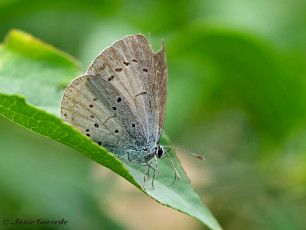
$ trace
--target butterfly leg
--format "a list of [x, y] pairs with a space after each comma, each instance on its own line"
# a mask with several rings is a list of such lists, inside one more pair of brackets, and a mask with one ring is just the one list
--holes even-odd
[[146, 166], [145, 173], [144, 174], [144, 178], [143, 185], [142, 186], [144, 190], [146, 190], [144, 184], [145, 186], [146, 177], [148, 173], [149, 169], [149, 166], [146, 164], [142, 164]]
[[147, 165], [148, 167], [153, 169], [153, 173], [152, 182], [152, 187], [154, 190], [154, 182], [156, 169], [151, 165], [152, 164], [148, 162]]
[[144, 189], [145, 190], [144, 184], [145, 186], [146, 177], [148, 174], [150, 168], [154, 169], [153, 170], [152, 184], [152, 188], [154, 189], [154, 185], [155, 173], [156, 169], [148, 162], [145, 164], [141, 164], [147, 167], [146, 168], [144, 175], [144, 179], [143, 186], [142, 186]]
[[150, 179], [150, 166], [148, 169], [147, 178]]
[[156, 168], [156, 172], [159, 174], [158, 164], [157, 160], [157, 156], [155, 154], [154, 156]]

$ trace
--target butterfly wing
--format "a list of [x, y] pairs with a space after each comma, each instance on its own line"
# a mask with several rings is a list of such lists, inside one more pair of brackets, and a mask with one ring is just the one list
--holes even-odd
[[128, 101], [126, 99], [112, 84], [100, 77], [88, 75], [85, 75], [78, 78], [74, 79], [66, 89], [63, 96], [61, 106], [61, 114], [64, 121], [72, 124], [75, 128], [112, 152], [120, 155], [125, 154], [127, 149], [142, 149], [147, 142], [142, 124], [137, 114], [132, 111]]
[[[159, 139], [160, 130], [162, 126], [164, 114], [166, 89], [160, 89], [159, 82], [163, 83], [161, 87], [165, 87], [167, 80], [165, 80], [165, 72], [167, 72], [165, 65], [165, 55], [163, 50], [154, 55], [145, 37], [141, 34], [137, 34], [132, 36], [128, 36], [116, 42], [111, 47], [107, 48], [96, 58], [88, 69], [87, 74], [99, 77], [107, 81], [125, 97], [133, 113], [137, 114], [143, 127], [147, 141], [146, 148], [152, 149], [155, 146]], [[158, 63], [162, 63], [164, 67], [156, 67]], [[159, 99], [161, 93], [163, 98]]]
[[158, 136], [157, 141], [158, 143], [162, 132], [164, 123], [166, 110], [167, 90], [167, 73], [168, 75], [167, 68], [167, 62], [164, 44], [162, 40], [162, 48], [156, 52], [154, 54], [153, 52], [155, 66], [157, 79], [158, 89], [158, 99], [157, 104], [159, 115], [159, 129], [157, 130]]

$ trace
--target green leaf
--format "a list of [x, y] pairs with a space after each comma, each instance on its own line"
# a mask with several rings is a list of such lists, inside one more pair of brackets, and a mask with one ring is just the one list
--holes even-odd
[[[197, 94], [198, 100], [194, 100], [194, 103], [202, 104], [202, 112], [198, 112], [199, 119], [191, 118], [197, 121], [205, 116], [210, 115], [216, 111], [237, 108], [245, 113], [249, 118], [265, 145], [276, 145], [283, 142], [300, 124], [300, 122], [304, 122], [305, 111], [304, 106], [304, 92], [303, 83], [296, 74], [292, 70], [288, 71], [288, 64], [290, 60], [286, 58], [270, 44], [254, 36], [240, 32], [222, 28], [212, 27], [195, 24], [181, 31], [177, 37], [184, 37], [188, 36], [188, 40], [173, 38], [169, 50], [168, 56], [171, 62], [171, 57], [176, 57], [177, 61], [175, 71], [180, 73], [184, 70], [186, 74], [176, 74], [177, 78], [181, 77], [186, 83], [193, 84], [191, 88]], [[190, 107], [195, 105], [187, 102]], [[187, 73], [190, 78], [184, 78]], [[180, 49], [175, 49], [175, 47], [183, 47]]]
[[143, 181], [144, 167], [124, 161], [122, 162], [75, 129], [69, 125], [64, 123], [59, 117], [60, 105], [61, 97], [65, 86], [74, 78], [81, 74], [78, 63], [67, 55], [50, 46], [45, 44], [29, 35], [19, 31], [12, 31], [0, 49], [0, 114], [20, 125], [33, 131], [72, 147], [91, 159], [119, 174], [135, 186], [160, 203], [187, 214], [196, 218], [212, 229], [222, 229], [209, 211], [202, 203], [197, 194], [193, 191], [188, 179], [183, 170], [177, 158], [172, 156], [175, 164], [182, 178], [182, 182], [175, 182], [171, 187], [170, 185], [174, 177], [174, 171], [170, 161], [166, 158], [159, 161], [160, 174], [156, 176], [154, 189], [151, 188], [150, 181], [146, 182], [146, 191], [142, 190], [140, 185]]
[[[0, 158], [0, 213], [7, 219], [12, 221], [25, 216], [35, 220], [42, 218], [47, 219], [51, 219], [61, 216], [69, 221], [69, 226], [65, 225], [65, 230], [79, 229], [102, 230], [114, 229], [118, 230], [125, 229], [121, 220], [116, 221], [108, 215], [107, 210], [99, 208], [101, 203], [108, 201], [110, 192], [112, 194], [110, 183], [111, 178], [106, 178], [102, 181], [94, 181], [88, 179], [91, 173], [92, 167], [90, 160], [78, 155], [76, 156], [75, 151], [66, 147], [60, 143], [46, 138], [19, 126], [0, 115], [0, 125], [3, 131], [0, 134], [1, 151]], [[36, 226], [29, 226], [31, 227], [21, 226], [16, 227], [23, 230], [28, 229], [61, 229], [55, 228]], [[103, 196], [97, 197], [94, 195], [102, 192]], [[17, 229], [15, 227], [8, 229]]]

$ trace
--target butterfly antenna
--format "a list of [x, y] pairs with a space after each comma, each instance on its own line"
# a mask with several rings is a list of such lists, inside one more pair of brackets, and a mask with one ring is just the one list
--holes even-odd
[[173, 146], [162, 146], [165, 147], [172, 148], [180, 151], [188, 153], [201, 160], [202, 160], [206, 159], [204, 157], [200, 155], [187, 150], [179, 147]]
[[167, 151], [167, 156], [168, 156], [175, 171], [175, 178], [172, 184], [173, 184], [176, 179], [176, 176], [180, 182], [181, 180], [181, 178], [173, 161], [169, 153], [169, 151]]
[[174, 179], [173, 182], [168, 186], [171, 186], [175, 183], [177, 176], [175, 171], [174, 175]]

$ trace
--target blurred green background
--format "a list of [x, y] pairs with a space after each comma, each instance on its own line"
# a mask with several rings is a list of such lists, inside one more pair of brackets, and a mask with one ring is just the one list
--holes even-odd
[[[293, 0], [263, 1], [224, 0], [130, 1], [117, 0], [95, 1], [76, 1], [0, 0], [0, 36], [2, 41], [10, 29], [21, 29], [76, 57], [81, 62], [84, 72], [94, 58], [107, 46], [126, 35], [137, 33], [150, 34], [154, 50], [160, 48], [160, 39], [164, 38], [167, 53], [169, 75], [167, 112], [165, 131], [176, 145], [205, 156], [206, 162], [199, 161], [184, 153], [178, 153], [193, 186], [224, 229], [306, 229], [306, 141], [305, 111], [306, 107], [306, 1]], [[0, 117], [0, 189], [0, 229], [33, 229], [33, 226], [4, 226], [3, 219], [13, 220], [21, 218], [67, 219], [68, 225], [61, 227], [46, 226], [42, 229], [206, 229], [200, 223], [192, 218], [160, 205], [118, 176], [68, 147], [28, 131]]]

